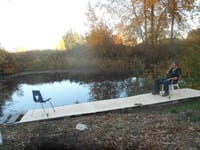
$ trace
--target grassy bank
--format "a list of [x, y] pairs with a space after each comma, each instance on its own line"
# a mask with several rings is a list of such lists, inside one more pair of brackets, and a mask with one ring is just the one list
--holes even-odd
[[195, 100], [197, 101], [187, 102], [189, 103], [184, 103], [180, 105], [177, 107], [174, 106], [168, 109], [170, 110], [167, 110], [171, 113], [186, 113], [191, 120], [192, 121], [196, 121], [200, 122], [200, 99]]

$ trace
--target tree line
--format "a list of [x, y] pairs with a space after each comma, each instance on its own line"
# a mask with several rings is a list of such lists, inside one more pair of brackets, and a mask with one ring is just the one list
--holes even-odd
[[[159, 41], [161, 43], [153, 48], [144, 49], [146, 43], [142, 43], [135, 46], [126, 46], [119, 42], [115, 43], [115, 37], [113, 37], [111, 33], [107, 32], [104, 28], [100, 28], [98, 32], [94, 32], [88, 37], [87, 42], [81, 44], [77, 44], [71, 48], [63, 51], [49, 50], [41, 50], [29, 51], [17, 53], [10, 53], [3, 49], [0, 50], [0, 70], [1, 74], [7, 74], [26, 71], [57, 69], [66, 69], [76, 67], [76, 68], [85, 67], [91, 67], [95, 68], [98, 67], [103, 69], [107, 68], [113, 70], [112, 66], [116, 66], [115, 68], [119, 69], [121, 63], [121, 69], [128, 70], [136, 64], [142, 68], [150, 68], [152, 64], [156, 64], [161, 61], [166, 61], [170, 59], [180, 59], [183, 57], [189, 57], [183, 55], [186, 53], [192, 53], [188, 55], [193, 55], [194, 52], [199, 46], [200, 37], [199, 36], [200, 30], [198, 29], [190, 31], [186, 40], [175, 39], [175, 44], [177, 52], [177, 56], [171, 57], [167, 49], [170, 47], [170, 39]], [[196, 56], [199, 56], [198, 52]], [[183, 48], [182, 46], [186, 46]]]
[[[47, 50], [43, 51], [38, 50], [16, 53], [10, 53], [2, 48], [0, 50], [0, 74], [3, 75], [29, 71], [35, 71], [59, 69], [86, 68], [102, 72], [136, 74], [140, 75], [144, 73], [153, 74], [153, 73], [161, 75], [164, 71], [166, 66], [173, 60], [176, 59], [180, 61], [184, 70], [184, 74], [183, 76], [190, 80], [196, 79], [190, 83], [195, 83], [194, 81], [198, 80], [199, 74], [195, 67], [198, 68], [200, 55], [199, 51], [200, 29], [196, 29], [189, 31], [189, 27], [186, 27], [187, 23], [185, 20], [188, 16], [188, 12], [195, 17], [195, 14], [199, 16], [199, 7], [195, 5], [197, 1], [193, 0], [161, 0], [126, 0], [122, 1], [118, 0], [109, 0], [104, 2], [100, 1], [95, 5], [89, 3], [87, 14], [90, 31], [84, 36], [70, 29], [62, 38], [61, 46], [63, 51], [53, 50]], [[186, 39], [182, 38], [183, 29], [185, 33], [189, 33]]]
[[87, 16], [91, 26], [91, 30], [98, 28], [99, 24], [103, 23], [110, 27], [111, 30], [117, 34], [120, 34], [123, 38], [124, 43], [129, 44], [135, 45], [139, 41], [143, 43], [147, 46], [153, 47], [157, 44], [159, 44], [159, 41], [165, 39], [170, 38], [170, 43], [173, 49], [173, 39], [182, 36], [182, 32], [187, 32], [192, 28], [187, 24], [187, 20], [198, 19], [199, 15], [200, 15], [198, 1], [196, 0], [123, 0], [125, 1], [117, 0], [109, 0], [104, 2], [100, 1], [95, 5], [89, 4]]

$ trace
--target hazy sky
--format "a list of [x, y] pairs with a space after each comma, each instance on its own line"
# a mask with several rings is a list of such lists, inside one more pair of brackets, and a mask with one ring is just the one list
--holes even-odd
[[78, 32], [84, 33], [86, 30], [86, 19], [85, 12], [87, 9], [87, 5], [89, 0], [0, 0], [0, 42], [1, 46], [10, 51], [17, 48], [34, 49], [38, 49], [55, 48], [58, 42], [63, 35], [71, 28]]

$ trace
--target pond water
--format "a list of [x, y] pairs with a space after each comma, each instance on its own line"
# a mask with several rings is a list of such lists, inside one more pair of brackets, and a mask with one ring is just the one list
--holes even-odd
[[[1, 116], [7, 114], [13, 114], [19, 112], [25, 112], [31, 109], [41, 108], [40, 104], [35, 105], [32, 94], [32, 90], [40, 90], [42, 95], [44, 99], [51, 98], [51, 101], [55, 107], [72, 104], [88, 102], [92, 101], [110, 99], [131, 96], [147, 92], [146, 83], [144, 78], [131, 77], [121, 80], [113, 80], [93, 81], [95, 80], [89, 82], [66, 79], [61, 79], [58, 81], [48, 81], [36, 83], [22, 83], [18, 82], [10, 85], [12, 91], [7, 90], [7, 96], [0, 96], [4, 99], [4, 103], [1, 104]], [[44, 104], [45, 108], [49, 108], [50, 107], [49, 103]], [[9, 87], [9, 86], [4, 88], [4, 92]]]

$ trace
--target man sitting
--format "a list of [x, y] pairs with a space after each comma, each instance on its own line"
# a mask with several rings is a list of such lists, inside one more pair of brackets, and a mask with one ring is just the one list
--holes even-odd
[[178, 63], [177, 62], [173, 62], [170, 66], [170, 68], [168, 69], [166, 78], [159, 79], [155, 80], [154, 87], [153, 95], [160, 94], [160, 85], [162, 84], [164, 85], [164, 89], [165, 93], [161, 96], [168, 96], [169, 94], [169, 85], [171, 84], [175, 84], [177, 83], [179, 79], [181, 74], [181, 70], [178, 66]]

